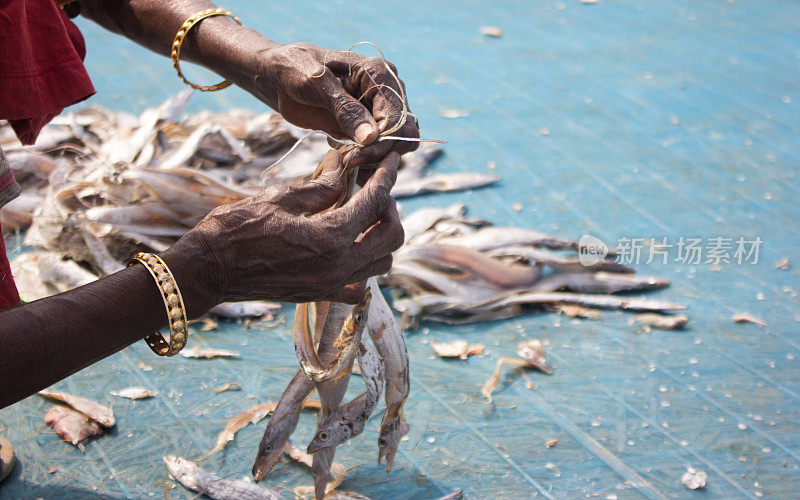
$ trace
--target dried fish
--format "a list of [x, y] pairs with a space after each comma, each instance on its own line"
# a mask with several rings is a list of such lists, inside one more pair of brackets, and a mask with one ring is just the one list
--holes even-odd
[[315, 453], [327, 447], [337, 446], [362, 433], [367, 421], [377, 405], [381, 393], [384, 389], [384, 378], [381, 360], [370, 341], [361, 340], [359, 345], [358, 356], [361, 375], [366, 387], [365, 392], [361, 394], [329, 415], [318, 427], [318, 431], [306, 450], [309, 453]]
[[699, 471], [689, 468], [687, 472], [682, 476], [681, 481], [687, 488], [692, 490], [705, 488], [707, 479], [707, 474], [703, 471]]
[[595, 309], [586, 308], [578, 305], [563, 304], [559, 304], [554, 307], [558, 312], [568, 317], [577, 318], [590, 318], [594, 319], [603, 317], [602, 316], [601, 312]]
[[439, 192], [448, 192], [479, 188], [488, 186], [499, 182], [500, 178], [495, 176], [473, 173], [462, 173], [460, 174], [439, 174], [427, 176], [416, 179], [409, 179], [402, 182], [397, 182], [392, 189], [391, 194], [396, 198], [402, 198], [420, 195], [421, 194]]
[[158, 393], [145, 388], [140, 386], [133, 386], [121, 390], [117, 392], [110, 392], [111, 395], [113, 395], [134, 400], [147, 399], [156, 396]]
[[285, 390], [278, 403], [268, 424], [259, 446], [258, 452], [252, 468], [253, 477], [257, 481], [262, 480], [281, 458], [285, 446], [297, 426], [303, 406], [308, 403], [307, 398], [313, 391], [316, 385], [299, 369]]
[[738, 313], [733, 316], [733, 321], [739, 323], [746, 322], [753, 323], [757, 324], [761, 326], [767, 326], [766, 322], [759, 318], [748, 313]]
[[46, 398], [62, 402], [103, 426], [109, 428], [115, 426], [115, 418], [111, 409], [96, 402], [85, 398], [61, 392], [42, 390], [38, 394]]
[[185, 487], [213, 499], [220, 500], [276, 500], [280, 497], [271, 490], [250, 482], [242, 480], [235, 480], [222, 478], [217, 475], [202, 468], [194, 462], [177, 456], [169, 455], [163, 458], [170, 475], [178, 481]]
[[83, 443], [92, 437], [100, 435], [104, 432], [96, 421], [92, 420], [82, 413], [64, 406], [59, 405], [51, 408], [44, 417], [44, 422], [51, 426], [61, 438], [79, 448], [81, 452], [86, 452]]
[[227, 443], [233, 440], [237, 432], [249, 424], [255, 424], [275, 410], [277, 404], [272, 402], [268, 402], [248, 409], [233, 418], [228, 422], [223, 430], [218, 436], [214, 447], [207, 453], [196, 461], [202, 461], [219, 451], [223, 450]]
[[456, 357], [461, 359], [465, 359], [472, 355], [477, 355], [483, 353], [485, 347], [481, 344], [469, 344], [463, 340], [457, 340], [450, 343], [442, 343], [431, 341], [430, 344], [433, 349], [439, 357], [447, 357], [451, 358]]
[[638, 314], [629, 320], [629, 324], [640, 323], [661, 329], [670, 330], [683, 328], [688, 321], [688, 317], [685, 315], [665, 315], [653, 313]]
[[219, 304], [211, 309], [208, 313], [218, 316], [235, 319], [239, 318], [256, 317], [266, 316], [280, 312], [281, 308], [280, 304], [274, 302], [262, 301], [248, 301], [246, 302], [228, 302]]
[[602, 272], [593, 273], [561, 273], [553, 274], [542, 279], [530, 288], [531, 291], [539, 291], [552, 292], [563, 290], [580, 293], [590, 293], [611, 294], [620, 292], [641, 291], [647, 291], [662, 288], [669, 285], [669, 280], [648, 276], [641, 276]]
[[375, 279], [370, 277], [368, 285], [372, 291], [373, 298], [368, 320], [368, 331], [385, 365], [385, 398], [386, 408], [381, 424], [378, 441], [379, 447], [378, 463], [386, 458], [386, 470], [390, 471], [401, 438], [409, 432], [410, 428], [404, 417], [402, 408], [408, 396], [410, 388], [408, 357], [407, 349], [390, 307], [386, 302]]
[[204, 359], [225, 358], [236, 358], [241, 357], [239, 353], [232, 351], [223, 349], [201, 348], [185, 348], [179, 353], [186, 358]]
[[219, 387], [213, 388], [214, 391], [218, 393], [222, 392], [231, 391], [238, 391], [242, 390], [241, 383], [233, 381], [235, 382], [229, 382]]
[[460, 489], [455, 491], [454, 492], [439, 498], [438, 500], [461, 500], [463, 497], [463, 490]]

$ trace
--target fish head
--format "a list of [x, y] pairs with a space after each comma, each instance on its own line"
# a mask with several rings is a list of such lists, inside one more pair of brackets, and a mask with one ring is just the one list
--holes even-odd
[[378, 463], [380, 464], [385, 457], [386, 461], [386, 468], [387, 472], [391, 470], [394, 458], [399, 447], [400, 440], [409, 430], [409, 424], [400, 416], [392, 419], [382, 424], [378, 440], [379, 450]]
[[307, 449], [307, 453], [312, 454], [316, 453], [324, 449], [332, 446], [336, 446], [348, 440], [353, 434], [353, 423], [346, 418], [341, 418], [329, 424], [323, 424], [310, 443]]
[[283, 456], [284, 447], [292, 433], [293, 428], [291, 419], [287, 418], [278, 420], [271, 419], [259, 445], [258, 452], [252, 469], [252, 473], [255, 481], [260, 481], [267, 475]]
[[354, 306], [353, 309], [347, 318], [345, 327], [353, 334], [358, 331], [363, 329], [367, 323], [368, 313], [370, 307], [372, 294], [369, 288], [367, 287], [363, 300]]

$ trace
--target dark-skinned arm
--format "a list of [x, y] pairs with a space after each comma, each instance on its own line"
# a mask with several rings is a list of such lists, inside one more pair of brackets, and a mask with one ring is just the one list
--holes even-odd
[[[201, 21], [192, 28], [182, 44], [181, 59], [203, 65], [251, 93], [297, 126], [324, 131], [337, 138], [352, 140], [370, 146], [354, 153], [348, 161], [349, 166], [374, 166], [392, 150], [401, 154], [416, 149], [418, 143], [405, 141], [376, 141], [380, 131], [389, 129], [402, 119], [403, 103], [397, 95], [404, 92], [402, 81], [393, 76], [387, 67], [397, 74], [396, 68], [379, 57], [366, 58], [348, 51], [335, 51], [304, 43], [286, 45], [277, 43], [246, 27], [241, 26], [225, 16], [214, 16]], [[111, 31], [121, 34], [162, 55], [169, 56], [174, 36], [185, 20], [198, 12], [215, 6], [212, 2], [204, 0], [81, 0], [82, 14]], [[409, 119], [394, 135], [406, 137], [419, 137], [419, 130], [414, 119]]]
[[[344, 188], [344, 168], [339, 153], [332, 151], [325, 159], [323, 176], [301, 187], [274, 186], [257, 195], [213, 210], [202, 222], [161, 255], [175, 276], [190, 318], [197, 318], [219, 302], [243, 300], [273, 300], [299, 302], [322, 300], [356, 303], [363, 298], [366, 277], [388, 272], [392, 261], [391, 253], [403, 243], [403, 232], [396, 205], [389, 193], [395, 181], [399, 155], [389, 154], [366, 184], [345, 206], [319, 214], [335, 202]], [[166, 311], [154, 280], [141, 264], [136, 265], [82, 287], [0, 312], [0, 409], [20, 400], [166, 326]]]

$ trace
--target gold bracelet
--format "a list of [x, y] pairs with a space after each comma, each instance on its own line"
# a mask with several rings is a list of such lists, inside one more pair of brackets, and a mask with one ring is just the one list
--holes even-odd
[[221, 90], [228, 87], [233, 83], [227, 80], [215, 85], [205, 86], [195, 85], [187, 80], [181, 71], [179, 64], [179, 59], [181, 47], [185, 37], [190, 30], [196, 23], [205, 18], [219, 15], [223, 15], [231, 18], [240, 25], [242, 25], [241, 21], [230, 12], [219, 8], [214, 8], [201, 11], [193, 15], [184, 22], [178, 31], [173, 41], [171, 54], [174, 67], [178, 75], [186, 85], [201, 91], [212, 91]]
[[160, 292], [166, 308], [170, 330], [170, 340], [168, 344], [159, 331], [144, 338], [146, 343], [158, 356], [174, 356], [185, 346], [188, 334], [188, 319], [182, 296], [172, 273], [160, 257], [151, 253], [137, 253], [128, 263], [128, 267], [138, 263], [142, 263], [155, 280]]

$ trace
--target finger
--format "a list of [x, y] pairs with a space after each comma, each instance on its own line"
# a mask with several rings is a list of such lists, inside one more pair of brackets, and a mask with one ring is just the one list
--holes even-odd
[[361, 144], [371, 144], [377, 139], [379, 131], [378, 125], [369, 110], [361, 103], [345, 91], [340, 80], [332, 75], [323, 80], [322, 97], [323, 105], [335, 118], [342, 131], [351, 139]]
[[[348, 165], [352, 167], [360, 167], [365, 165], [379, 163], [390, 151], [394, 151], [401, 155], [416, 150], [419, 146], [419, 141], [403, 141], [381, 140], [363, 148], [356, 149], [345, 155], [345, 160]], [[417, 139], [420, 137], [419, 130], [413, 119], [409, 117], [406, 123], [402, 128], [392, 135]]]
[[373, 175], [365, 185], [343, 206], [326, 214], [345, 231], [348, 237], [353, 239], [375, 223], [393, 200], [390, 193], [397, 176], [397, 168], [399, 164], [399, 155], [393, 152], [381, 161]]
[[354, 95], [363, 96], [371, 103], [371, 112], [382, 132], [394, 127], [401, 121], [403, 116], [405, 88], [403, 83], [396, 75], [396, 68], [389, 62], [377, 57], [363, 59], [359, 63], [353, 79], [346, 81], [345, 88], [351, 92], [351, 86], [357, 87], [360, 93], [352, 92]]
[[341, 160], [342, 158], [339, 152], [331, 149], [320, 164], [322, 174], [309, 182], [292, 190], [289, 200], [285, 209], [297, 213], [317, 213], [330, 207], [336, 202], [345, 188], [346, 174]]
[[360, 283], [371, 277], [386, 274], [391, 269], [393, 258], [391, 254], [383, 257], [358, 270], [352, 275], [348, 281], [354, 281]]
[[354, 244], [352, 251], [353, 258], [355, 262], [369, 262], [397, 250], [404, 243], [404, 232], [396, 203], [392, 203], [382, 215], [378, 223], [369, 228]]
[[366, 281], [359, 281], [354, 283], [349, 284], [333, 293], [329, 298], [330, 301], [337, 302], [342, 302], [350, 304], [356, 304], [363, 301], [366, 290]]

